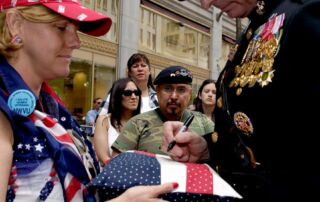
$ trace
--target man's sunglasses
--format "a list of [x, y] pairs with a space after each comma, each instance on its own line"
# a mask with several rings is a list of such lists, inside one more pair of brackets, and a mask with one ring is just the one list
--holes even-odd
[[132, 96], [133, 93], [135, 96], [140, 96], [141, 95], [141, 91], [137, 90], [132, 90], [134, 91], [130, 90], [124, 90], [122, 94], [125, 96], [130, 97], [128, 96]]

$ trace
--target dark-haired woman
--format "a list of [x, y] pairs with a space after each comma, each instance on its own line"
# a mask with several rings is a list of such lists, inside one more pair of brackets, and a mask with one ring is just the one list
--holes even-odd
[[110, 91], [110, 102], [107, 115], [99, 115], [96, 121], [96, 125], [93, 139], [94, 145], [99, 161], [103, 164], [110, 159], [112, 150], [111, 146], [118, 136], [118, 135], [122, 130], [123, 125], [132, 117], [140, 113], [141, 99], [141, 91], [133, 81], [132, 79], [128, 78], [123, 78], [114, 82], [114, 83]]
[[145, 55], [141, 53], [134, 53], [129, 59], [127, 63], [128, 73], [128, 77], [132, 78], [142, 92], [141, 109], [141, 113], [148, 111], [157, 107], [158, 107], [158, 103], [156, 93], [153, 84], [152, 85], [151, 69], [149, 60], [146, 55]]
[[214, 110], [216, 103], [216, 88], [215, 81], [211, 79], [206, 79], [208, 80], [203, 81], [198, 91], [197, 97], [195, 99], [195, 107], [194, 111], [198, 111], [204, 114], [211, 120], [214, 122]]
[[[154, 87], [152, 83], [152, 79], [149, 58], [148, 60], [147, 56], [141, 53], [134, 53], [128, 60], [127, 65], [128, 77], [132, 79], [137, 85], [138, 87], [141, 91], [141, 107], [140, 111], [141, 113], [152, 110], [153, 109], [159, 106], [158, 101], [156, 93]], [[108, 108], [110, 100], [110, 93], [109, 93], [106, 99], [104, 104], [101, 109], [99, 113], [99, 115], [104, 115], [108, 113]]]

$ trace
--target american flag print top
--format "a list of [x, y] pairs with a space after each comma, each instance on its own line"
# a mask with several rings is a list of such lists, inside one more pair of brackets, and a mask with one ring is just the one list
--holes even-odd
[[[25, 169], [20, 169], [18, 174], [15, 165], [12, 168], [7, 197], [7, 201], [38, 201], [53, 200], [71, 202], [85, 201], [84, 196], [86, 188], [83, 182], [88, 180], [80, 181], [71, 173], [67, 171], [70, 170], [70, 165], [71, 164], [62, 159], [69, 159], [74, 167], [72, 173], [76, 169], [80, 170], [79, 175], [90, 176], [89, 171], [84, 167], [82, 157], [69, 134], [61, 125], [44, 113], [37, 110], [29, 117], [34, 122], [35, 126], [46, 131], [48, 136], [45, 142], [50, 142], [60, 149], [63, 153], [56, 151], [56, 156], [65, 156], [62, 158], [56, 158], [57, 163], [49, 158], [44, 159], [42, 162], [27, 163], [23, 162]], [[34, 152], [39, 152], [39, 157], [47, 146], [39, 141], [38, 144], [36, 139], [32, 140], [36, 143], [24, 144], [20, 143], [18, 147], [27, 150], [34, 150]], [[58, 164], [60, 173], [57, 173], [55, 166]], [[32, 192], [35, 194], [24, 194], [24, 192]], [[16, 162], [21, 168], [22, 163]], [[48, 179], [43, 182], [42, 178]], [[66, 169], [65, 173], [60, 171]]]
[[[6, 197], [6, 201], [26, 201], [30, 202], [37, 201], [64, 201], [68, 202], [75, 201], [94, 201], [95, 198], [93, 194], [87, 191], [85, 185], [89, 183], [95, 172], [99, 171], [99, 167], [92, 145], [87, 138], [82, 132], [80, 126], [74, 119], [64, 106], [62, 102], [49, 86], [47, 83], [43, 83], [39, 98], [35, 95], [37, 105], [35, 110], [28, 116], [21, 115], [9, 107], [8, 102], [10, 95], [20, 90], [32, 91], [21, 78], [17, 71], [2, 58], [0, 56], [0, 109], [7, 118], [12, 127], [14, 139], [12, 147], [13, 153], [13, 157], [10, 175]], [[89, 164], [95, 168], [90, 167], [90, 175], [88, 169]], [[84, 152], [78, 148], [84, 148]], [[78, 139], [82, 141], [74, 141]], [[80, 147], [78, 142], [81, 142]]]

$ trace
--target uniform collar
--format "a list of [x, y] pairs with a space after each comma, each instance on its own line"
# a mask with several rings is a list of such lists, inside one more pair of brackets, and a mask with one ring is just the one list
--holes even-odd
[[[265, 11], [263, 15], [261, 15], [257, 14], [256, 9], [253, 9], [251, 13], [249, 14], [248, 18], [253, 22], [257, 22], [257, 23], [261, 22], [265, 22], [271, 16], [274, 11], [275, 8], [281, 3], [285, 1], [286, 0], [263, 0], [265, 3]], [[296, 1], [301, 1], [299, 0], [293, 0]]]

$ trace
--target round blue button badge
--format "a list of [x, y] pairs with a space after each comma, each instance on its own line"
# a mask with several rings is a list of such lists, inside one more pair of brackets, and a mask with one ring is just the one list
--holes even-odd
[[36, 105], [36, 101], [35, 97], [30, 91], [22, 89], [14, 91], [9, 97], [8, 102], [8, 104], [9, 108], [19, 114], [25, 116], [29, 116], [34, 110]]

